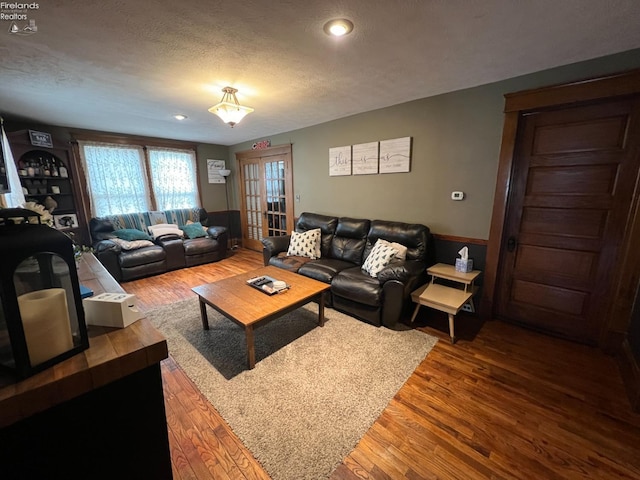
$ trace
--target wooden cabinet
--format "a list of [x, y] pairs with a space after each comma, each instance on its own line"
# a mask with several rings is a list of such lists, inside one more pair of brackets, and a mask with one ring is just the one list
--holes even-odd
[[26, 201], [32, 201], [42, 205], [53, 214], [56, 228], [73, 233], [78, 243], [86, 244], [89, 240], [86, 220], [83, 209], [77, 173], [70, 144], [59, 139], [53, 138], [53, 147], [36, 146], [32, 144], [28, 129], [7, 134], [24, 193]]

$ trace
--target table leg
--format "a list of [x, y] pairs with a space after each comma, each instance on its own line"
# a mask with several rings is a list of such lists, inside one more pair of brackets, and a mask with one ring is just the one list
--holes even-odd
[[416, 317], [421, 305], [418, 303], [416, 306], [411, 318], [410, 323], [413, 323]]
[[324, 293], [321, 293], [319, 297], [318, 306], [318, 318], [319, 326], [323, 327], [324, 325]]
[[254, 333], [253, 326], [247, 326], [245, 329], [246, 341], [247, 347], [247, 351], [248, 365], [249, 369], [253, 369], [255, 366], [255, 354]]
[[454, 315], [449, 313], [448, 315], [449, 323], [449, 327], [451, 342], [452, 344], [455, 343], [454, 323]]
[[206, 308], [206, 303], [201, 299], [203, 298], [199, 297], [199, 302], [201, 317], [203, 328], [205, 330], [209, 330], [209, 326]]

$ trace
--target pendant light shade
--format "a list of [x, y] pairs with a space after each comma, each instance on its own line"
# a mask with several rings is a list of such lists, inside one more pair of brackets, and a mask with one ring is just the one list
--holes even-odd
[[210, 112], [217, 115], [226, 123], [232, 127], [239, 122], [248, 114], [254, 111], [252, 108], [240, 105], [235, 95], [238, 90], [231, 87], [226, 87], [222, 90], [224, 93], [221, 102], [215, 105], [209, 109]]

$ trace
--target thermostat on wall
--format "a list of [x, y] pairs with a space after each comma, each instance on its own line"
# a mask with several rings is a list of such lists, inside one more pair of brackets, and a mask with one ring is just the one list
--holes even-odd
[[457, 201], [465, 199], [464, 198], [464, 192], [458, 191], [454, 191], [453, 193], [452, 191], [451, 198], [453, 200], [457, 200]]

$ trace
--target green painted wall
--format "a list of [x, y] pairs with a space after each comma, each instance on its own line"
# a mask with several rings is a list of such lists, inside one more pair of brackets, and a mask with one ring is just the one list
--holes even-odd
[[[294, 170], [294, 192], [301, 200], [295, 203], [295, 215], [308, 211], [326, 214], [425, 223], [435, 233], [487, 239], [489, 232], [503, 123], [504, 94], [544, 86], [567, 82], [640, 67], [640, 49], [570, 65], [486, 85], [414, 101], [268, 137], [273, 145], [292, 143]], [[329, 148], [407, 136], [413, 138], [411, 168], [409, 173], [330, 177], [328, 173]], [[228, 168], [235, 170], [235, 152], [250, 149], [253, 143], [262, 138], [229, 147]], [[236, 186], [233, 182], [229, 187], [232, 207], [239, 208]], [[467, 197], [462, 201], [452, 201], [449, 196], [454, 189], [464, 191]], [[205, 208], [215, 209], [205, 201]]]

